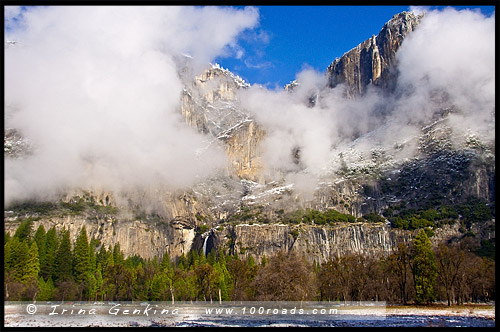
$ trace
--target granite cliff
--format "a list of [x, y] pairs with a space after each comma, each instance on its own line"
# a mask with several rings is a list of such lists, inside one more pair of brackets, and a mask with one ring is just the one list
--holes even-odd
[[328, 83], [329, 87], [333, 88], [340, 84], [345, 84], [345, 93], [348, 98], [352, 98], [364, 94], [370, 85], [379, 86], [385, 88], [392, 88], [395, 81], [395, 69], [396, 53], [401, 45], [406, 35], [414, 30], [418, 25], [423, 16], [414, 14], [410, 12], [403, 12], [395, 15], [389, 22], [387, 22], [380, 31], [377, 36], [374, 35], [369, 39], [360, 44], [332, 62], [327, 69]]
[[[381, 151], [375, 146], [368, 157], [359, 153], [356, 144], [371, 137], [360, 137], [341, 155], [346, 164], [339, 170], [324, 174], [311, 197], [306, 197], [294, 189], [294, 183], [286, 182], [285, 177], [269, 178], [262, 173], [261, 143], [266, 136], [265, 130], [239, 103], [238, 92], [249, 87], [241, 78], [217, 65], [212, 65], [199, 76], [191, 77], [184, 66], [178, 70], [184, 84], [180, 109], [186, 124], [206, 136], [208, 142], [223, 146], [230, 162], [228, 167], [215, 176], [188, 188], [173, 190], [166, 188], [152, 192], [145, 190], [122, 193], [93, 189], [77, 189], [73, 192], [61, 194], [60, 202], [70, 205], [52, 206], [44, 211], [6, 207], [4, 218], [6, 232], [13, 233], [22, 220], [32, 219], [35, 228], [42, 224], [45, 228], [68, 228], [74, 241], [82, 225], [106, 247], [118, 242], [126, 255], [136, 254], [148, 258], [168, 252], [173, 259], [193, 249], [225, 248], [231, 252], [260, 259], [282, 249], [299, 251], [312, 261], [322, 262], [335, 255], [358, 253], [373, 255], [387, 254], [400, 243], [411, 239], [413, 231], [392, 228], [386, 221], [374, 223], [362, 222], [321, 225], [309, 224], [287, 225], [276, 222], [282, 214], [308, 208], [320, 211], [330, 209], [360, 217], [372, 212], [381, 213], [386, 209], [404, 201], [408, 207], [417, 208], [433, 202], [456, 204], [465, 202], [471, 198], [480, 198], [492, 205], [495, 200], [494, 146], [482, 143], [472, 135], [457, 140], [449, 131], [447, 112], [430, 124], [422, 124], [419, 134], [408, 138], [408, 142], [417, 146], [416, 154], [403, 160], [392, 158], [393, 151]], [[382, 93], [390, 93], [396, 81], [395, 55], [407, 35], [411, 33], [425, 17], [404, 12], [394, 16], [378, 33], [334, 61], [325, 71], [329, 82], [323, 89], [330, 89], [344, 83], [346, 98], [356, 98], [363, 95], [371, 86], [382, 89]], [[18, 158], [30, 152], [29, 141], [14, 129], [8, 129], [4, 135], [4, 158]], [[456, 224], [438, 229], [432, 239], [435, 244], [463, 237], [465, 232]], [[494, 237], [494, 220], [488, 223], [469, 225], [479, 240]], [[291, 94], [298, 82], [285, 87]]]
[[187, 124], [201, 132], [222, 142], [231, 162], [232, 168], [228, 170], [228, 174], [235, 174], [241, 178], [252, 180], [258, 180], [261, 167], [259, 157], [258, 144], [265, 134], [246, 111], [240, 107], [237, 96], [237, 90], [249, 87], [242, 79], [217, 65], [213, 66], [187, 84], [183, 92], [181, 110]]

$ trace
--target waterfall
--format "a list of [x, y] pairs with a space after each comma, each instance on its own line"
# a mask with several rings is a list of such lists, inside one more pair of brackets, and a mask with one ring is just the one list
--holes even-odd
[[206, 234], [205, 238], [204, 236], [203, 252], [206, 257], [207, 252], [206, 254], [206, 248], [208, 239], [210, 234], [209, 233], [210, 232], [205, 233], [204, 235]]

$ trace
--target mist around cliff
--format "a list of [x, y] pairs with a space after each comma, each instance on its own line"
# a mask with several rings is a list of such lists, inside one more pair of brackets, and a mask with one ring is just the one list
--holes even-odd
[[[362, 97], [355, 100], [343, 98], [344, 86], [340, 85], [333, 89], [324, 88], [327, 84], [325, 74], [308, 69], [298, 73], [296, 78], [299, 83], [292, 94], [284, 90], [274, 91], [255, 86], [242, 94], [243, 106], [254, 114], [259, 124], [263, 125], [267, 133], [264, 145], [264, 155], [268, 169], [281, 169], [288, 173], [291, 181], [298, 180], [295, 190], [301, 190], [310, 196], [316, 187], [323, 172], [337, 170], [342, 166], [340, 152], [345, 158], [344, 162], [357, 163], [360, 157], [370, 160], [372, 151], [381, 150], [388, 152], [395, 162], [414, 156], [417, 148], [417, 138], [421, 133], [421, 128], [433, 122], [446, 107], [452, 107], [454, 111], [448, 117], [448, 125], [452, 128], [456, 141], [464, 141], [464, 135], [474, 134], [484, 143], [494, 142], [495, 82], [495, 16], [485, 17], [478, 11], [447, 9], [442, 11], [428, 11], [416, 29], [406, 37], [397, 54], [399, 76], [395, 93], [389, 97], [372, 88]], [[298, 164], [293, 152], [300, 148], [300, 161]], [[348, 160], [348, 153], [354, 149], [356, 153]], [[315, 96], [312, 106], [309, 96]]]
[[[71, 188], [95, 187], [118, 191], [139, 188], [154, 192], [157, 185], [172, 188], [188, 187], [228, 166], [224, 150], [184, 124], [179, 109], [183, 86], [178, 75], [178, 58], [184, 54], [192, 57], [193, 73], [200, 72], [215, 57], [243, 51], [236, 44], [241, 33], [258, 25], [258, 11], [250, 7], [242, 10], [214, 7], [56, 7], [34, 7], [24, 11], [17, 7], [6, 7], [6, 40], [15, 40], [17, 45], [5, 47], [5, 126], [16, 128], [34, 144], [34, 153], [21, 159], [5, 158], [5, 205], [14, 200], [37, 197], [45, 199]], [[407, 36], [398, 52], [398, 78], [396, 94], [384, 97], [373, 88], [356, 100], [344, 99], [343, 86], [326, 90], [326, 76], [311, 69], [300, 70], [296, 78], [300, 83], [293, 93], [253, 86], [240, 94], [242, 106], [251, 113], [267, 133], [262, 148], [265, 171], [282, 170], [296, 190], [310, 195], [325, 172], [338, 170], [342, 163], [338, 154], [356, 150], [349, 162], [355, 162], [360, 155], [370, 156], [374, 149], [389, 150], [395, 160], [403, 160], [415, 154], [417, 138], [423, 125], [430, 124], [444, 105], [453, 105], [454, 112], [448, 116], [448, 122], [459, 140], [466, 134], [475, 134], [484, 142], [494, 142], [495, 82], [495, 19], [469, 10], [428, 11], [416, 30]]]
[[5, 7], [6, 41], [16, 41], [15, 45], [5, 45], [5, 125], [16, 129], [33, 144], [33, 154], [20, 159], [5, 158], [5, 204], [15, 199], [38, 198], [46, 199], [70, 188], [92, 188], [114, 190], [124, 190], [162, 186], [177, 188], [187, 187], [225, 166], [227, 161], [224, 151], [184, 124], [179, 111], [183, 86], [178, 74], [178, 58], [189, 56], [193, 74], [200, 74], [216, 56], [232, 55], [237, 49], [238, 36], [244, 31], [257, 26], [259, 14], [255, 8], [185, 7], [167, 6], [155, 7], [56, 6], [52, 7]]

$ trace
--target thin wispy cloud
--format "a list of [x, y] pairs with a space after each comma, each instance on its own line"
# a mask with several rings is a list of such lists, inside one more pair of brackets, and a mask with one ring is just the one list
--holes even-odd
[[248, 59], [244, 60], [244, 62], [248, 68], [260, 69], [267, 68], [271, 68], [274, 66], [273, 63], [269, 62], [270, 61], [260, 62], [255, 62], [255, 63]]

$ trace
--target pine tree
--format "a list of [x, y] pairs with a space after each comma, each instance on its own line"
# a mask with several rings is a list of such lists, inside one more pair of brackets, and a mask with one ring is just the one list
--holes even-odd
[[170, 257], [167, 251], [165, 251], [164, 255], [160, 264], [160, 269], [163, 271], [167, 270], [167, 271], [171, 270], [171, 262]]
[[207, 257], [204, 255], [203, 250], [204, 249], [200, 249], [200, 251], [198, 253], [199, 261], [198, 266], [202, 265], [206, 263], [207, 263]]
[[41, 263], [41, 274], [46, 280], [53, 277], [55, 272], [54, 268], [55, 262], [55, 258], [58, 247], [58, 241], [55, 227], [54, 226], [47, 231], [45, 239], [45, 252], [44, 259]]
[[7, 240], [4, 244], [4, 268], [5, 272], [9, 272], [12, 268], [12, 264], [11, 259], [12, 261], [11, 249], [13, 241], [10, 241], [10, 238], [8, 242]]
[[219, 301], [226, 301], [230, 300], [230, 296], [232, 289], [232, 281], [231, 276], [226, 266], [225, 261], [217, 261], [213, 266], [216, 273], [216, 279], [215, 283], [218, 290], [220, 296]]
[[188, 261], [183, 252], [179, 258], [178, 257], [177, 263], [177, 267], [182, 270], [185, 270], [188, 266]]
[[170, 257], [167, 252], [165, 252], [160, 265], [160, 274], [165, 275], [162, 277], [166, 283], [165, 287], [169, 288], [168, 289], [168, 298], [163, 298], [163, 300], [168, 300], [166, 299], [171, 298], [173, 302], [174, 300], [174, 291], [173, 286], [174, 270], [172, 267]]
[[61, 238], [59, 246], [55, 256], [55, 264], [54, 268], [55, 272], [54, 275], [57, 282], [72, 280], [72, 264], [73, 266], [71, 248], [70, 235], [68, 230], [63, 229], [60, 235]]
[[90, 269], [91, 273], [95, 274], [96, 272], [97, 263], [97, 259], [95, 250], [97, 246], [97, 240], [94, 239], [96, 238], [92, 238], [90, 241], [89, 246], [89, 255]]
[[31, 220], [27, 220], [27, 221], [22, 222], [17, 229], [14, 235], [16, 237], [21, 241], [26, 240], [28, 243], [31, 239], [31, 236], [33, 224]]
[[215, 252], [214, 250], [211, 250], [207, 256], [207, 260], [206, 258], [207, 263], [213, 266], [214, 265], [216, 261], [216, 257]]
[[134, 288], [134, 300], [139, 300], [139, 301], [148, 299], [148, 290], [147, 283], [144, 281], [147, 279], [146, 274], [143, 268], [142, 263], [139, 263], [135, 270], [136, 276], [136, 281], [133, 286]]
[[38, 286], [40, 290], [40, 294], [38, 295], [37, 299], [41, 301], [49, 301], [53, 299], [54, 293], [54, 285], [52, 279], [50, 278], [46, 281], [44, 281], [43, 277], [39, 276]]
[[5, 269], [11, 272], [13, 276], [15, 281], [20, 281], [23, 279], [25, 271], [25, 267], [28, 260], [28, 247], [25, 241], [19, 241], [18, 237], [13, 237], [7, 244], [6, 252]]
[[83, 226], [78, 237], [75, 242], [74, 249], [74, 255], [73, 260], [75, 281], [80, 284], [84, 282], [86, 273], [90, 271], [90, 257], [88, 240], [86, 231], [85, 226]]
[[97, 295], [98, 282], [96, 277], [91, 271], [87, 271], [86, 273], [85, 271], [84, 283], [84, 287], [86, 291], [86, 297], [89, 301], [91, 300], [95, 300]]
[[96, 281], [96, 298], [103, 299], [103, 282], [102, 271], [102, 267], [100, 263], [98, 263], [96, 269], [95, 277]]
[[22, 295], [22, 300], [35, 300], [40, 290], [38, 283], [38, 279], [40, 268], [39, 258], [38, 253], [38, 249], [37, 245], [35, 241], [33, 241], [28, 251], [27, 259], [23, 267], [23, 271], [21, 279], [22, 282], [25, 286]]
[[104, 245], [101, 245], [99, 251], [96, 256], [96, 266], [100, 264], [100, 265], [104, 267], [108, 257], [108, 253]]
[[46, 233], [43, 225], [40, 225], [35, 233], [34, 237], [34, 241], [37, 243], [39, 259], [40, 263], [40, 268], [45, 265], [46, 247]]
[[412, 268], [414, 277], [417, 303], [429, 303], [433, 301], [435, 296], [434, 287], [437, 271], [434, 254], [432, 250], [431, 243], [425, 231], [421, 230], [415, 238], [413, 242], [413, 248], [412, 257], [413, 261]]
[[200, 259], [198, 251], [194, 250], [190, 250], [188, 254], [188, 265], [190, 268], [192, 267], [195, 268], [199, 265]]
[[24, 267], [24, 271], [22, 279], [25, 283], [37, 282], [40, 269], [40, 265], [37, 245], [35, 241], [33, 241], [28, 251], [26, 263]]
[[114, 256], [110, 253], [108, 253], [106, 260], [103, 266], [103, 275], [104, 273], [104, 272], [111, 268], [115, 265], [113, 257]]
[[194, 270], [191, 270], [187, 271], [186, 283], [188, 295], [190, 300], [195, 299], [197, 298], [199, 291], [199, 289], [197, 281], [197, 276]]
[[218, 249], [220, 250], [217, 250], [217, 257], [216, 261], [222, 264], [226, 265], [227, 263], [227, 261], [224, 253], [222, 249]]
[[154, 275], [152, 283], [151, 292], [151, 297], [153, 301], [163, 301], [168, 300], [171, 296], [172, 280], [164, 270]]
[[124, 258], [123, 253], [120, 248], [120, 244], [118, 242], [114, 245], [113, 252], [113, 256], [114, 264], [124, 264]]

